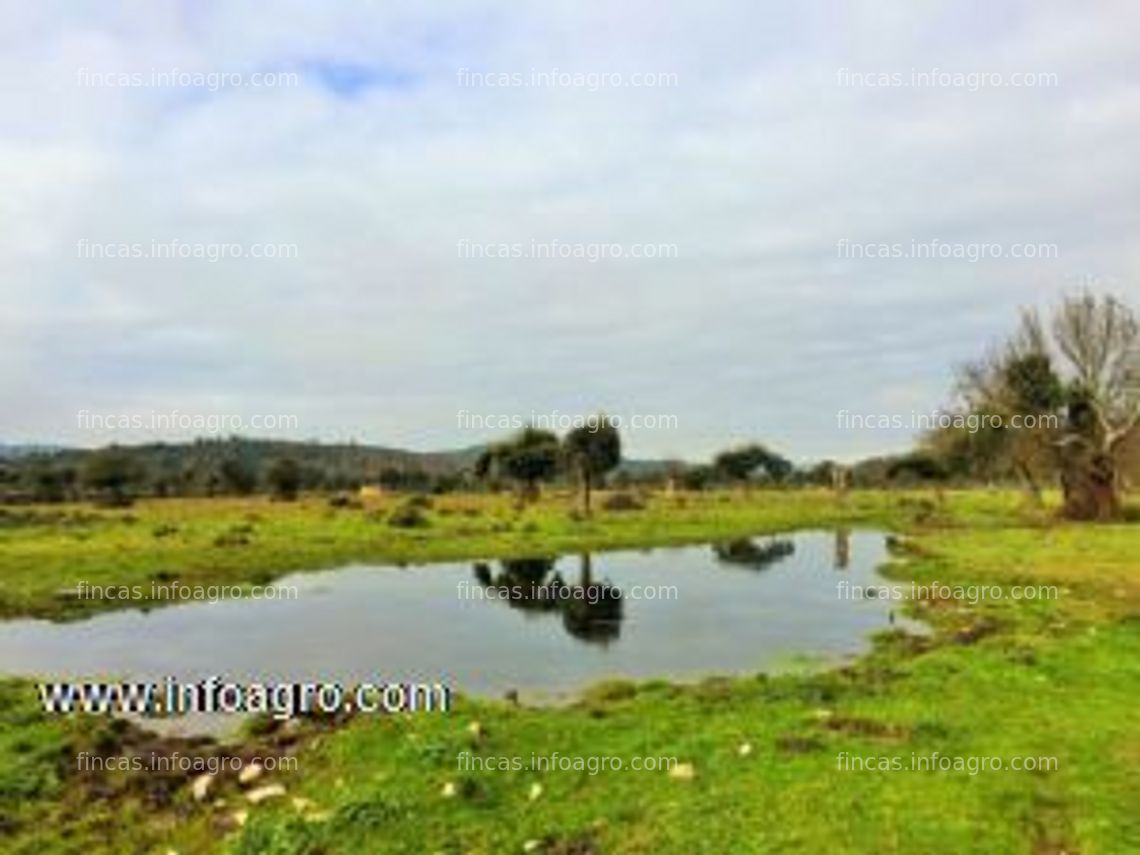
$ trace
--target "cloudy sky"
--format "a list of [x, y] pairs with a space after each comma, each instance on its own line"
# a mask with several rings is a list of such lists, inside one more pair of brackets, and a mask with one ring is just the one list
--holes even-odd
[[194, 429], [97, 429], [77, 414], [291, 415], [296, 427], [255, 433], [434, 449], [472, 444], [493, 435], [457, 413], [497, 416], [589, 412], [673, 417], [666, 428], [627, 431], [630, 453], [699, 457], [736, 440], [760, 438], [796, 457], [854, 456], [906, 444], [908, 431], [844, 429], [838, 412], [907, 415], [946, 403], [953, 367], [1013, 325], [1018, 305], [1044, 304], [1085, 285], [1140, 299], [1140, 54], [1135, 47], [1140, 8], [1132, 2], [783, 2], [704, 0], [393, 2], [5, 1], [0, 39], [0, 442], [137, 442], [195, 434]]

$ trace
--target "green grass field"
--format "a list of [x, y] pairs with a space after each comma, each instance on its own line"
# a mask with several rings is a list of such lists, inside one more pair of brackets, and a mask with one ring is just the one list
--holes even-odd
[[574, 551], [711, 541], [763, 532], [842, 524], [891, 525], [952, 518], [956, 524], [991, 525], [1016, 518], [1018, 497], [1000, 492], [948, 499], [946, 510], [931, 512], [929, 497], [871, 492], [853, 494], [841, 505], [824, 492], [792, 491], [748, 494], [722, 492], [647, 496], [645, 510], [597, 511], [588, 521], [575, 518], [573, 494], [554, 492], [520, 512], [511, 497], [449, 495], [433, 498], [425, 528], [393, 527], [388, 520], [404, 499], [392, 496], [369, 500], [358, 508], [333, 508], [325, 498], [314, 497], [287, 504], [261, 498], [142, 501], [130, 509], [114, 511], [67, 505], [0, 511], [0, 616], [68, 617], [123, 605], [114, 601], [75, 596], [80, 581], [93, 586], [140, 585], [147, 594], [151, 584], [177, 580], [188, 585], [263, 584], [291, 570], [333, 567], [354, 561], [397, 563], [553, 554]]
[[[1057, 586], [1056, 599], [918, 602], [912, 609], [934, 628], [926, 639], [885, 633], [855, 665], [822, 673], [711, 680], [696, 686], [608, 684], [570, 707], [540, 710], [464, 699], [452, 714], [358, 718], [337, 726], [309, 722], [282, 742], [282, 732], [253, 734], [247, 746], [289, 744], [298, 769], [269, 776], [287, 794], [250, 806], [236, 781], [223, 779], [205, 801], [194, 801], [187, 779], [74, 772], [76, 751], [143, 751], [131, 729], [81, 718], [46, 720], [29, 685], [8, 681], [0, 692], [0, 812], [5, 852], [447, 853], [689, 853], [782, 852], [1005, 853], [1107, 855], [1140, 851], [1140, 618], [1140, 525], [1071, 526], [1023, 512], [1014, 493], [973, 491], [947, 494], [943, 503], [928, 494], [859, 493], [840, 505], [825, 493], [799, 492], [653, 497], [645, 511], [601, 512], [589, 523], [569, 517], [570, 497], [554, 496], [518, 515], [505, 498], [437, 498], [426, 529], [396, 530], [370, 517], [376, 508], [332, 510], [316, 499], [294, 505], [219, 501], [154, 503], [80, 523], [60, 521], [4, 528], [0, 586], [8, 613], [69, 614], [75, 607], [53, 593], [83, 575], [121, 583], [171, 569], [181, 578], [251, 581], [289, 568], [330, 566], [351, 559], [410, 561], [718, 539], [729, 535], [850, 523], [874, 524], [908, 535], [886, 572], [899, 579], [960, 584]], [[459, 769], [462, 751], [484, 760], [538, 755], [675, 758], [685, 771]], [[936, 753], [942, 758], [1043, 758], [1035, 771], [913, 770], [908, 764]], [[213, 546], [214, 540], [256, 514], [248, 545]], [[858, 769], [894, 758], [902, 769]], [[159, 525], [178, 529], [155, 538]]]

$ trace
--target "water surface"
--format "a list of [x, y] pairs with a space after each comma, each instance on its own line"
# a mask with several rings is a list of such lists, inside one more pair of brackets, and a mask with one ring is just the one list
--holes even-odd
[[[441, 681], [464, 693], [499, 696], [509, 689], [536, 700], [562, 696], [605, 678], [694, 680], [709, 674], [743, 674], [778, 668], [803, 657], [828, 662], [865, 651], [871, 633], [892, 624], [897, 602], [845, 599], [838, 594], [841, 579], [858, 586], [885, 584], [875, 569], [888, 557], [882, 533], [866, 532], [806, 532], [713, 545], [566, 556], [545, 560], [450, 563], [411, 568], [352, 566], [333, 571], [295, 574], [279, 580], [300, 590], [296, 600], [237, 600], [110, 612], [69, 624], [22, 619], [0, 623], [0, 673], [81, 678], [197, 680], [215, 674], [234, 680]], [[524, 599], [487, 598], [487, 586], [521, 588]], [[551, 584], [587, 591], [581, 598], [553, 599]], [[526, 596], [531, 583], [548, 586], [543, 601]], [[638, 585], [655, 587], [655, 599], [633, 597]]]

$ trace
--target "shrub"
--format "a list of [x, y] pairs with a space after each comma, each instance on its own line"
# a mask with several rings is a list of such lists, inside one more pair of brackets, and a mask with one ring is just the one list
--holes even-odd
[[605, 510], [610, 511], [627, 511], [644, 510], [646, 506], [643, 500], [631, 493], [625, 492], [618, 492], [606, 498], [602, 505]]
[[388, 526], [399, 528], [421, 528], [430, 526], [430, 522], [423, 510], [421, 505], [415, 503], [411, 500], [407, 500], [394, 509], [388, 519]]
[[248, 524], [241, 524], [232, 526], [224, 532], [215, 537], [213, 544], [216, 547], [226, 547], [247, 546], [251, 541], [251, 536], [254, 530], [253, 526]]

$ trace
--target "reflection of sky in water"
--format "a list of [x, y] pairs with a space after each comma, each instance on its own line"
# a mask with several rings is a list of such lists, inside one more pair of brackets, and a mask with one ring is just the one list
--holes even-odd
[[[215, 674], [238, 680], [443, 680], [459, 691], [498, 695], [510, 688], [532, 693], [557, 693], [609, 677], [694, 679], [706, 674], [757, 672], [800, 655], [835, 657], [865, 650], [870, 632], [887, 627], [894, 601], [843, 599], [836, 592], [840, 579], [856, 585], [886, 585], [874, 569], [887, 558], [882, 534], [855, 531], [847, 538], [831, 533], [811, 532], [735, 544], [593, 554], [588, 578], [630, 591], [634, 586], [675, 586], [674, 599], [621, 599], [618, 626], [590, 628], [591, 613], [565, 614], [565, 607], [532, 611], [500, 600], [474, 599], [481, 587], [471, 562], [405, 569], [360, 566], [283, 578], [279, 584], [299, 587], [298, 600], [252, 600], [186, 604], [143, 612], [123, 610], [68, 624], [23, 620], [0, 623], [0, 671], [7, 674], [195, 679]], [[549, 569], [570, 585], [581, 583], [582, 556], [560, 557]], [[490, 560], [486, 568], [496, 577], [510, 567]]]

